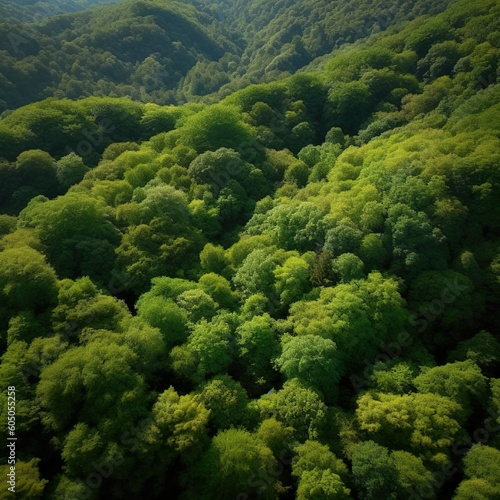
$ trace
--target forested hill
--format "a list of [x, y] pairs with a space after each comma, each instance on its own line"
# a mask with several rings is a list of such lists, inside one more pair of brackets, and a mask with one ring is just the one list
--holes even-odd
[[82, 13], [68, 14], [39, 21], [15, 25], [0, 25], [0, 111], [13, 108], [50, 96], [77, 98], [88, 96], [131, 96], [135, 99], [162, 104], [182, 102], [210, 94], [220, 97], [251, 83], [273, 80], [293, 73], [316, 58], [342, 45], [395, 26], [401, 26], [401, 22], [424, 14], [431, 15], [443, 10], [451, 0], [435, 0], [355, 2], [320, 0], [280, 1], [221, 2], [211, 3], [198, 0], [191, 2], [142, 0], [127, 1]]
[[54, 15], [85, 10], [95, 6], [103, 5], [120, 0], [44, 0], [40, 1], [36, 0], [2, 0], [0, 3], [0, 20], [4, 23], [28, 23], [35, 22]]
[[[0, 431], [15, 437], [16, 496], [32, 500], [161, 500], [349, 500], [498, 500], [500, 496], [500, 33], [498, 0], [458, 0], [439, 13], [408, 10], [400, 15], [414, 17], [348, 45], [339, 39], [338, 49], [311, 62], [306, 70], [273, 82], [251, 84], [214, 103], [163, 105], [110, 95], [72, 99], [52, 97], [3, 114], [0, 124]], [[233, 28], [217, 32], [225, 17], [212, 7], [172, 2], [165, 6], [134, 2], [42, 21], [27, 45], [36, 53], [42, 40], [56, 76], [58, 50], [45, 28], [59, 33], [70, 52], [83, 53], [101, 37], [133, 65], [143, 43], [145, 59], [159, 29], [166, 44], [190, 33], [190, 46], [176, 47], [184, 58], [233, 50], [243, 56], [249, 36], [229, 9], [225, 15]], [[3, 499], [11, 464], [0, 462]], [[100, 27], [99, 36], [84, 33], [83, 22]], [[110, 25], [122, 30], [123, 38], [108, 38]], [[22, 60], [35, 69], [40, 52]], [[141, 93], [141, 79], [125, 87]], [[174, 94], [157, 87], [158, 100]], [[366, 10], [358, 20], [366, 27]]]

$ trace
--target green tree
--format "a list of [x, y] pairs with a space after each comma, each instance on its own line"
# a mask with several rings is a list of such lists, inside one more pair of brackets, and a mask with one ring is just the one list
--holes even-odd
[[[54, 196], [57, 192], [56, 168], [52, 156], [45, 151], [37, 149], [25, 151], [19, 155], [16, 161], [16, 173], [20, 180], [21, 186], [31, 186], [34, 190], [33, 196], [41, 194], [49, 197]], [[26, 203], [30, 200], [25, 200]]]
[[207, 427], [210, 411], [204, 405], [199, 396], [188, 394], [180, 397], [173, 387], [171, 387], [159, 395], [153, 409], [154, 424], [161, 433], [161, 438], [170, 449], [180, 453], [185, 453], [189, 451], [199, 453], [207, 437]]
[[60, 356], [57, 360], [42, 371], [37, 388], [37, 396], [43, 409], [42, 421], [48, 429], [65, 434], [78, 422], [97, 427], [108, 435], [118, 435], [123, 425], [145, 414], [145, 406], [148, 396], [142, 376], [135, 372], [138, 357], [130, 348], [103, 341], [97, 340], [86, 345], [70, 349]]
[[231, 148], [238, 148], [252, 140], [253, 133], [250, 127], [242, 122], [236, 109], [226, 105], [218, 104], [210, 107], [192, 116], [187, 120], [185, 125], [182, 130], [182, 137], [184, 144], [191, 146], [200, 153], [209, 150], [214, 151], [222, 147]]
[[259, 405], [262, 413], [269, 416], [274, 415], [276, 419], [289, 426], [293, 427], [295, 431], [295, 436], [298, 440], [317, 439], [322, 435], [325, 429], [326, 421], [327, 408], [318, 393], [297, 379], [292, 379], [285, 382], [282, 389], [275, 393], [263, 396], [259, 401]]
[[449, 352], [448, 359], [449, 362], [458, 361], [465, 361], [469, 359], [484, 370], [490, 368], [500, 361], [500, 344], [492, 334], [483, 330], [470, 339], [460, 342], [455, 350]]
[[232, 291], [230, 283], [226, 278], [214, 273], [209, 273], [201, 276], [199, 280], [200, 285], [216, 302], [221, 308], [225, 309], [234, 310], [236, 306], [238, 297], [236, 293]]
[[262, 315], [255, 315], [249, 320], [242, 323], [236, 330], [236, 342], [238, 359], [240, 363], [240, 368], [245, 374], [243, 378], [246, 383], [249, 387], [254, 388], [262, 386], [267, 386], [275, 379], [275, 374], [272, 368], [272, 361], [279, 353], [279, 344], [275, 327], [275, 321], [267, 314]]
[[122, 331], [124, 321], [130, 317], [129, 311], [124, 302], [102, 293], [87, 276], [74, 281], [67, 279], [61, 281], [58, 297], [58, 303], [52, 313], [52, 326], [55, 332], [61, 336], [64, 341], [77, 341], [81, 333], [85, 328], [102, 329], [113, 331]]
[[[394, 450], [390, 455], [394, 462], [395, 467], [397, 470], [398, 478], [397, 482], [398, 496], [401, 497], [408, 495], [409, 490], [417, 490], [421, 487], [425, 487], [433, 484], [434, 478], [432, 472], [424, 466], [422, 459], [406, 451], [400, 450]], [[427, 494], [428, 490], [424, 490]]]
[[487, 391], [487, 378], [481, 372], [478, 366], [471, 360], [461, 362], [449, 363], [443, 366], [434, 367], [427, 370], [414, 379], [413, 383], [420, 392], [437, 394], [448, 397], [459, 403], [464, 410], [469, 413], [472, 412], [476, 402], [485, 402]]
[[177, 298], [177, 303], [186, 313], [189, 320], [194, 323], [201, 321], [202, 319], [209, 320], [215, 315], [219, 306], [207, 293], [199, 289], [192, 289], [182, 292]]
[[348, 477], [348, 471], [347, 467], [343, 461], [335, 456], [335, 454], [325, 445], [313, 440], [307, 440], [295, 448], [296, 455], [293, 460], [292, 467], [292, 475], [299, 478], [307, 471], [311, 471], [315, 470], [324, 471], [329, 470], [344, 480]]
[[20, 215], [19, 223], [20, 227], [33, 228], [47, 249], [47, 257], [54, 266], [57, 272], [63, 276], [73, 278], [83, 275], [88, 275], [98, 280], [105, 280], [113, 266], [114, 260], [114, 246], [119, 242], [119, 232], [113, 225], [110, 212], [103, 204], [88, 196], [80, 193], [72, 193], [49, 201], [42, 198], [35, 198]]
[[58, 290], [57, 276], [51, 266], [47, 264], [45, 257], [37, 251], [29, 247], [21, 247], [4, 250], [0, 254], [0, 294], [3, 303], [13, 311], [18, 311], [22, 309], [28, 309], [39, 312], [50, 306], [55, 304]]
[[228, 265], [229, 263], [224, 251], [222, 247], [207, 243], [204, 247], [200, 254], [200, 261], [203, 272], [204, 271], [207, 273], [214, 273], [221, 274]]
[[201, 320], [195, 327], [192, 334], [189, 337], [187, 343], [173, 348], [170, 355], [173, 370], [178, 374], [188, 379], [199, 383], [206, 379], [207, 376], [222, 373], [226, 371], [232, 360], [230, 340], [231, 340], [231, 330], [228, 324], [221, 320], [209, 323], [205, 320]]
[[293, 302], [298, 300], [309, 290], [310, 286], [309, 278], [310, 270], [314, 257], [312, 252], [301, 257], [295, 256], [288, 257], [282, 265], [278, 266], [274, 269], [274, 275], [276, 280], [275, 285], [276, 291], [280, 294], [280, 299], [284, 307], [288, 306]]
[[394, 460], [389, 453], [388, 449], [379, 445], [373, 441], [366, 441], [358, 444], [354, 449], [352, 456], [352, 472], [354, 481], [356, 486], [364, 498], [369, 499], [385, 498], [392, 499], [396, 498], [395, 492], [398, 474]]
[[248, 424], [249, 416], [248, 406], [249, 400], [246, 392], [239, 382], [236, 381], [228, 375], [221, 375], [213, 378], [202, 386], [199, 394], [200, 400], [210, 412], [210, 418], [216, 430], [224, 430], [231, 427], [244, 426]]
[[368, 117], [371, 109], [372, 97], [369, 88], [365, 83], [359, 82], [340, 83], [328, 93], [328, 107], [333, 117], [331, 125], [337, 126], [341, 127], [343, 131], [349, 134], [355, 134], [359, 127]]
[[312, 469], [304, 471], [300, 478], [297, 489], [297, 500], [308, 500], [337, 499], [346, 500], [350, 498], [350, 490], [344, 484], [338, 475], [329, 470]]
[[417, 455], [429, 458], [447, 452], [450, 447], [461, 433], [461, 426], [465, 419], [465, 412], [459, 404], [450, 398], [430, 393], [418, 393], [399, 395], [374, 393], [367, 393], [358, 398], [356, 413], [360, 428], [383, 445], [414, 451]]
[[81, 157], [79, 157], [76, 153], [72, 152], [57, 161], [55, 165], [57, 179], [62, 191], [64, 192], [72, 186], [80, 182], [89, 169], [84, 163]]
[[316, 335], [304, 335], [285, 340], [283, 340], [283, 346], [281, 355], [276, 360], [276, 364], [287, 380], [296, 378], [318, 389], [330, 400], [335, 394], [342, 372], [341, 362], [336, 352], [338, 348], [332, 340], [323, 338]]
[[[41, 498], [48, 482], [47, 480], [40, 477], [40, 473], [38, 465], [41, 460], [38, 458], [33, 458], [28, 461], [17, 460], [15, 466], [15, 496], [19, 496], [21, 498], [32, 499], [36, 500]], [[10, 465], [1, 465], [0, 469], [2, 476], [8, 481], [5, 489], [10, 488], [8, 472], [10, 472]], [[3, 498], [8, 498], [9, 494], [3, 495], [2, 493]]]
[[353, 280], [364, 278], [364, 262], [358, 257], [351, 253], [343, 253], [333, 260], [332, 266], [333, 272], [337, 274], [340, 278], [340, 283], [347, 283]]
[[464, 472], [466, 479], [461, 482], [456, 492], [455, 499], [460, 500], [468, 498], [480, 499], [495, 498], [500, 495], [500, 451], [494, 448], [480, 444], [477, 444], [472, 447], [463, 460], [464, 466]]
[[188, 472], [186, 481], [189, 485], [187, 498], [192, 499], [197, 498], [209, 500], [217, 498], [234, 498], [240, 494], [247, 494], [251, 497], [258, 494], [265, 499], [273, 499], [281, 490], [281, 484], [277, 478], [268, 476], [267, 471], [276, 466], [276, 461], [271, 450], [260, 440], [245, 430], [229, 429], [220, 432], [213, 438], [210, 447], [202, 456], [199, 463]]
[[188, 317], [187, 312], [171, 299], [166, 299], [161, 296], [156, 296], [148, 294], [144, 294], [139, 300], [136, 305], [138, 315], [150, 324], [151, 326], [159, 328], [166, 343], [169, 348], [186, 340], [188, 335]]

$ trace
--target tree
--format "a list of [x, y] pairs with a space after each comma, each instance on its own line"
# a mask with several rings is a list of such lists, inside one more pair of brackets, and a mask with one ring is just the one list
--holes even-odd
[[259, 401], [261, 412], [265, 415], [274, 415], [276, 419], [289, 426], [293, 427], [295, 431], [295, 436], [298, 440], [317, 439], [323, 434], [326, 421], [326, 416], [327, 408], [320, 396], [317, 392], [309, 388], [298, 379], [292, 379], [285, 382], [282, 389], [275, 393], [263, 396]]
[[53, 200], [38, 198], [33, 199], [20, 215], [20, 227], [33, 228], [47, 249], [47, 257], [58, 273], [65, 277], [73, 278], [83, 275], [88, 275], [98, 280], [105, 280], [113, 266], [115, 257], [114, 252], [114, 246], [119, 242], [119, 233], [111, 221], [111, 215], [103, 204], [83, 193], [71, 193]]
[[297, 489], [297, 500], [312, 500], [333, 499], [346, 500], [350, 498], [350, 490], [344, 484], [338, 475], [329, 470], [312, 469], [304, 471], [300, 478]]
[[209, 273], [201, 276], [199, 280], [199, 283], [206, 293], [211, 296], [222, 309], [234, 310], [237, 303], [237, 294], [231, 290], [230, 282], [226, 278], [214, 273]]
[[363, 273], [364, 263], [360, 258], [351, 253], [343, 253], [333, 260], [332, 267], [333, 271], [340, 277], [340, 283], [347, 283], [356, 279], [360, 279], [364, 277], [364, 271]]
[[418, 317], [414, 326], [418, 326], [419, 332], [424, 333], [424, 337], [431, 345], [435, 344], [445, 347], [455, 346], [458, 340], [475, 326], [484, 307], [483, 296], [477, 293], [474, 284], [471, 279], [460, 273], [448, 269], [440, 271], [425, 271], [421, 273], [412, 281], [408, 291], [408, 299], [409, 307]]
[[[37, 195], [54, 196], [57, 192], [57, 187], [56, 170], [54, 160], [50, 154], [39, 149], [25, 151], [18, 156], [16, 162], [16, 172], [20, 180], [21, 186], [31, 186], [34, 190], [33, 196]], [[24, 200], [27, 202], [30, 200]]]
[[476, 402], [485, 402], [487, 390], [487, 378], [483, 376], [478, 366], [471, 360], [461, 362], [449, 363], [443, 366], [434, 367], [427, 370], [414, 379], [413, 383], [420, 392], [437, 394], [448, 397], [460, 404], [463, 409], [468, 413], [472, 412]]
[[[15, 495], [21, 498], [32, 499], [36, 500], [42, 498], [42, 495], [48, 482], [47, 480], [40, 477], [40, 472], [38, 466], [40, 459], [38, 458], [33, 458], [28, 461], [17, 460], [15, 466], [15, 481], [13, 481], [15, 490]], [[6, 489], [12, 487], [9, 483], [9, 479], [10, 465], [0, 465], [0, 472], [7, 482]], [[8, 494], [4, 497], [7, 498]]]
[[55, 332], [61, 336], [63, 340], [76, 342], [84, 328], [103, 329], [114, 331], [122, 331], [123, 321], [131, 317], [129, 311], [124, 302], [108, 295], [104, 295], [87, 276], [74, 281], [67, 279], [61, 281], [58, 297], [58, 303], [52, 313], [52, 325]]
[[406, 205], [396, 204], [389, 209], [386, 225], [388, 231], [392, 238], [393, 256], [393, 268], [396, 273], [412, 276], [425, 269], [442, 269], [446, 267], [446, 250], [443, 244], [443, 237], [439, 230], [433, 228], [425, 212], [417, 212]]
[[303, 201], [299, 203], [283, 201], [267, 212], [261, 226], [261, 230], [272, 238], [279, 247], [288, 250], [296, 250], [300, 252], [304, 252], [316, 250], [318, 244], [323, 240], [324, 234], [324, 211], [319, 207], [310, 201]]
[[226, 105], [219, 104], [213, 105], [189, 118], [182, 130], [182, 137], [184, 144], [191, 146], [200, 153], [209, 150], [214, 151], [222, 147], [242, 149], [252, 140], [252, 131], [249, 126], [240, 121], [240, 117], [236, 109]]
[[193, 332], [189, 337], [187, 343], [173, 348], [170, 355], [173, 371], [184, 377], [198, 383], [206, 379], [207, 376], [225, 372], [232, 361], [230, 340], [231, 338], [231, 329], [227, 323], [220, 319], [210, 323], [205, 320], [200, 321], [194, 328]]
[[[16, 406], [15, 407], [15, 422], [16, 432], [25, 433], [33, 429], [39, 422], [40, 408], [35, 396], [35, 386], [33, 382], [39, 374], [38, 367], [34, 365], [30, 358], [28, 344], [23, 341], [14, 341], [8, 347], [1, 357], [0, 372], [0, 381], [6, 388], [11, 387], [15, 387]], [[0, 428], [6, 435], [8, 430], [8, 424], [12, 425], [12, 419], [7, 418], [12, 416], [12, 407], [8, 405], [9, 400], [12, 404], [12, 399], [9, 399], [12, 395], [11, 391], [5, 390], [0, 396], [0, 416], [3, 420], [0, 424]]]
[[363, 359], [373, 359], [380, 351], [380, 343], [389, 342], [401, 333], [406, 321], [407, 313], [404, 307], [404, 302], [399, 293], [397, 281], [385, 278], [379, 272], [371, 272], [365, 280], [359, 280], [329, 288], [322, 288], [318, 299], [298, 302], [290, 307], [290, 318], [295, 334], [299, 336], [310, 334], [332, 339], [337, 346], [346, 369], [354, 369], [363, 365]]
[[368, 117], [371, 110], [372, 98], [369, 88], [365, 83], [359, 82], [340, 83], [328, 93], [328, 108], [332, 116], [332, 125], [341, 127], [343, 131], [349, 134], [355, 134], [360, 126]]
[[148, 396], [142, 376], [135, 372], [137, 356], [128, 346], [121, 346], [101, 340], [96, 340], [85, 345], [69, 349], [52, 364], [42, 371], [37, 388], [37, 396], [44, 411], [42, 419], [45, 426], [49, 429], [64, 435], [78, 422], [97, 427], [111, 437], [119, 435], [124, 425], [145, 414], [145, 407]]
[[166, 343], [169, 348], [186, 340], [188, 335], [188, 317], [187, 312], [171, 299], [166, 299], [161, 296], [156, 296], [148, 294], [144, 294], [139, 300], [136, 305], [138, 315], [148, 322], [151, 326], [159, 328]]
[[461, 426], [465, 419], [465, 412], [459, 404], [448, 397], [427, 393], [417, 393], [401, 395], [374, 393], [367, 393], [358, 398], [356, 414], [360, 428], [383, 445], [414, 451], [421, 457], [430, 458], [441, 453], [446, 453], [461, 431]]
[[274, 275], [276, 280], [275, 285], [276, 291], [280, 294], [280, 299], [284, 307], [288, 307], [291, 303], [300, 299], [310, 288], [309, 278], [310, 270], [314, 256], [311, 252], [301, 257], [295, 256], [288, 257], [282, 265], [278, 266], [274, 269]]
[[338, 224], [335, 228], [331, 229], [326, 233], [325, 244], [324, 248], [329, 251], [335, 256], [339, 256], [345, 253], [350, 253], [357, 254], [357, 252], [361, 243], [362, 233], [359, 229], [346, 224]]
[[230, 429], [220, 432], [213, 438], [210, 447], [202, 456], [199, 463], [188, 472], [186, 481], [189, 485], [187, 499], [195, 499], [234, 498], [238, 495], [248, 494], [251, 498], [258, 494], [264, 499], [276, 498], [281, 489], [281, 484], [276, 477], [269, 477], [268, 470], [273, 470], [276, 466], [276, 462], [272, 452], [263, 442], [247, 431], [236, 429]]
[[472, 360], [477, 365], [483, 369], [487, 369], [493, 366], [500, 361], [500, 344], [492, 334], [483, 330], [470, 339], [460, 342], [455, 350], [449, 352], [448, 359], [449, 362], [458, 361], [464, 361], [468, 359]]
[[500, 495], [500, 451], [494, 448], [480, 444], [475, 444], [463, 459], [464, 467], [464, 472], [466, 479], [460, 483], [454, 498], [457, 500], [464, 500], [468, 498], [480, 499], [495, 498]]
[[200, 261], [203, 272], [204, 271], [207, 273], [213, 273], [222, 274], [223, 270], [227, 267], [229, 263], [224, 251], [222, 247], [207, 243], [204, 247], [200, 254]]
[[413, 490], [433, 484], [434, 477], [431, 471], [424, 466], [422, 459], [406, 451], [400, 450], [394, 450], [390, 455], [393, 460], [398, 475], [397, 486], [399, 498], [408, 495], [409, 490]]
[[355, 484], [361, 493], [363, 498], [370, 499], [384, 498], [391, 499], [395, 499], [395, 488], [397, 481], [397, 470], [394, 460], [390, 455], [388, 449], [379, 445], [373, 441], [365, 441], [357, 445], [354, 450], [352, 457], [352, 472]]
[[268, 386], [274, 380], [275, 376], [271, 362], [279, 352], [279, 344], [275, 328], [275, 321], [267, 314], [262, 315], [255, 315], [249, 320], [242, 323], [236, 330], [236, 342], [238, 359], [241, 369], [246, 374], [243, 378], [250, 388], [255, 388]]
[[220, 375], [213, 378], [208, 382], [202, 386], [199, 395], [200, 400], [210, 412], [210, 418], [215, 429], [220, 430], [224, 430], [229, 428], [248, 424], [249, 414], [247, 407], [249, 400], [246, 392], [239, 382], [236, 381], [228, 375]]
[[329, 470], [343, 479], [347, 479], [348, 471], [347, 467], [343, 461], [335, 456], [335, 454], [325, 445], [313, 440], [307, 440], [295, 448], [296, 455], [293, 460], [292, 467], [292, 475], [299, 478], [306, 472], [315, 470], [324, 471]]
[[274, 271], [279, 262], [283, 260], [284, 252], [273, 247], [268, 247], [264, 249], [258, 248], [251, 252], [245, 259], [243, 263], [238, 269], [233, 279], [234, 284], [240, 289], [243, 296], [247, 297], [260, 292], [267, 296], [271, 295], [275, 278]]
[[336, 394], [337, 386], [342, 373], [341, 363], [337, 354], [337, 347], [332, 340], [323, 338], [316, 335], [303, 335], [283, 341], [283, 349], [281, 354], [276, 360], [276, 364], [288, 380], [296, 378], [320, 390], [329, 400]]
[[193, 289], [182, 292], [177, 298], [177, 303], [186, 313], [189, 319], [192, 323], [196, 323], [202, 320], [202, 319], [209, 320], [215, 315], [219, 306], [207, 293], [199, 289]]
[[70, 187], [80, 182], [89, 169], [84, 163], [81, 157], [79, 157], [76, 153], [72, 152], [57, 161], [55, 165], [57, 178], [62, 191], [65, 192]]
[[189, 175], [199, 184], [208, 184], [214, 196], [218, 195], [231, 179], [238, 181], [242, 187], [252, 190], [252, 187], [248, 183], [252, 166], [241, 159], [241, 155], [232, 149], [224, 148], [220, 148], [215, 151], [208, 151], [197, 156], [190, 164], [188, 170]]
[[203, 445], [207, 436], [207, 427], [210, 411], [204, 405], [199, 396], [187, 394], [189, 395], [179, 396], [172, 386], [160, 395], [153, 408], [154, 425], [157, 427], [161, 434], [161, 438], [169, 448], [179, 453], [193, 452], [198, 454]]
[[0, 295], [4, 303], [14, 311], [28, 309], [39, 312], [52, 305], [56, 302], [58, 288], [57, 277], [52, 267], [48, 265], [44, 256], [37, 251], [29, 247], [21, 247], [4, 250], [0, 254]]

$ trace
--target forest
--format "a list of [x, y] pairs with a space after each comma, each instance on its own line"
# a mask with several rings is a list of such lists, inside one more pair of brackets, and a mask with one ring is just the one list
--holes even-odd
[[[500, 3], [496, 0], [395, 0], [377, 1], [276, 0], [126, 0], [119, 2], [76, 0], [64, 3], [46, 0], [39, 16], [41, 2], [28, 2], [0, 26], [0, 427], [4, 436], [15, 434], [15, 495], [22, 499], [339, 500], [500, 499]], [[6, 457], [0, 463], [3, 480], [0, 499], [14, 496], [7, 488], [11, 466]], [[15, 390], [15, 432], [8, 400]]]

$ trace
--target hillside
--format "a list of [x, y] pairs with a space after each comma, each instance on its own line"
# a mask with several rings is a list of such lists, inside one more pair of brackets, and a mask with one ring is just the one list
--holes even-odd
[[[304, 58], [294, 69], [266, 70], [276, 54], [247, 49], [250, 37], [238, 15], [254, 14], [267, 2], [237, 3], [220, 16], [213, 5], [170, 3], [168, 8], [139, 2], [101, 8], [116, 14], [102, 21], [102, 37], [125, 18], [136, 21], [146, 57], [150, 46], [146, 34], [160, 27], [171, 40], [192, 32], [181, 44], [192, 56], [235, 51], [259, 81], [227, 95], [229, 85], [200, 104], [195, 96], [183, 105], [162, 105], [118, 95], [91, 95], [78, 99], [51, 97], [5, 113], [0, 122], [0, 385], [16, 394], [15, 430], [9, 411], [7, 390], [0, 392], [0, 428], [16, 435], [16, 495], [32, 499], [126, 499], [234, 500], [413, 499], [494, 500], [500, 497], [500, 128], [500, 5], [497, 0], [455, 1], [442, 12], [429, 11], [426, 4], [401, 4], [400, 18], [386, 29], [354, 38], [352, 44], [335, 28], [328, 45]], [[98, 10], [46, 20], [85, 47], [100, 39], [76, 30], [83, 19], [95, 26]], [[324, 22], [348, 28], [365, 3], [331, 4], [335, 19]], [[321, 26], [321, 19], [300, 17], [300, 2], [276, 2], [272, 16], [293, 12], [299, 23]], [[280, 30], [255, 14], [248, 29], [263, 34]], [[136, 43], [132, 54], [109, 39], [132, 66], [142, 43]], [[176, 100], [179, 90], [160, 89], [157, 100]], [[181, 11], [185, 30], [171, 33]], [[10, 465], [1, 463], [0, 474], [8, 475]], [[140, 93], [141, 84], [126, 87]], [[304, 44], [312, 32], [302, 31]]]
[[51, 96], [73, 98], [92, 96], [130, 96], [134, 99], [159, 104], [182, 103], [215, 93], [209, 100], [213, 101], [249, 84], [289, 76], [318, 57], [330, 53], [333, 49], [412, 19], [424, 12], [431, 15], [444, 9], [450, 0], [389, 1], [372, 3], [331, 1], [265, 2], [261, 1], [214, 3], [146, 0], [139, 2], [128, 1], [80, 13], [69, 14], [18, 25], [0, 25], [0, 111], [13, 108]]
[[238, 52], [233, 43], [218, 30], [214, 31], [210, 27], [214, 20], [210, 15], [199, 11], [187, 3], [172, 1], [165, 4], [129, 1], [73, 14], [60, 15], [27, 25], [0, 25], [0, 91], [6, 108], [12, 108], [50, 96], [76, 98], [94, 95], [130, 96], [138, 100], [167, 102], [176, 100], [174, 91], [185, 74], [201, 59], [218, 60], [228, 51]]
[[41, 19], [50, 17], [55, 15], [78, 11], [82, 11], [96, 6], [108, 4], [119, 0], [45, 0], [41, 1], [33, 0], [3, 0], [0, 4], [0, 18], [3, 23], [29, 23], [38, 21]]

